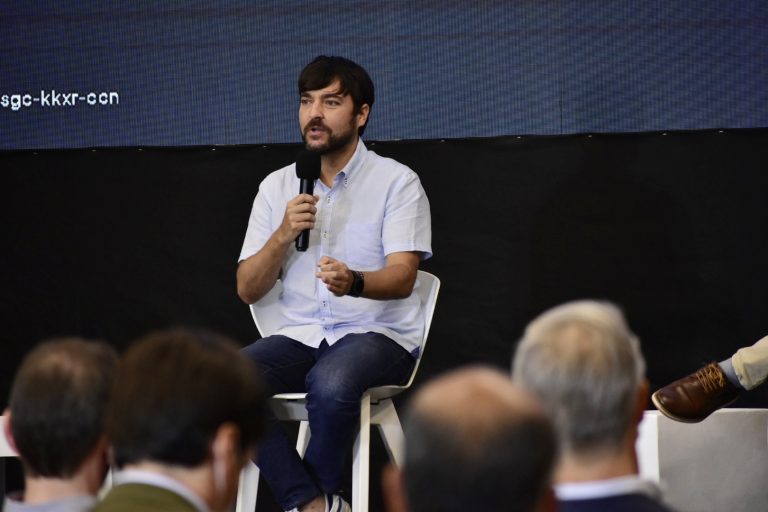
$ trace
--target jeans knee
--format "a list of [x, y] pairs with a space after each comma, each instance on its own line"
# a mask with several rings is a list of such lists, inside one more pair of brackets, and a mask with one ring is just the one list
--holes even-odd
[[320, 376], [310, 374], [307, 379], [308, 400], [314, 405], [327, 411], [335, 410], [339, 411], [347, 409], [357, 409], [364, 390], [360, 390], [358, 386], [337, 374]]

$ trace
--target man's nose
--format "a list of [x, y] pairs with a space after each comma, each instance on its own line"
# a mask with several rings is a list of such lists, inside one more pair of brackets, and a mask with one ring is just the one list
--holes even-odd
[[324, 116], [323, 112], [322, 103], [323, 102], [317, 101], [311, 103], [309, 113], [312, 119], [318, 118], [322, 118]]

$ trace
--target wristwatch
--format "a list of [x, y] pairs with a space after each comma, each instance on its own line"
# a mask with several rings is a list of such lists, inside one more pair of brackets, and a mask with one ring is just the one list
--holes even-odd
[[353, 281], [350, 289], [347, 295], [354, 297], [359, 297], [362, 295], [364, 287], [364, 274], [360, 271], [350, 270], [353, 277]]

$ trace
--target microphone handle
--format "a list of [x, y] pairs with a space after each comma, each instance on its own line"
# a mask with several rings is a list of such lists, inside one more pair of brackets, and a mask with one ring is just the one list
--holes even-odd
[[[305, 229], [298, 235], [295, 241], [295, 246], [297, 251], [304, 252], [307, 250], [309, 243], [309, 229]], [[307, 194], [312, 195], [314, 190], [314, 180], [306, 179], [300, 179], [300, 194]]]
[[312, 195], [314, 190], [314, 180], [308, 179], [300, 179], [300, 187], [299, 194], [307, 194]]

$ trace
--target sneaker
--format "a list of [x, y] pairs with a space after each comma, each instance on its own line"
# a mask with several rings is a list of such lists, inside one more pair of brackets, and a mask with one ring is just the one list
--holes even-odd
[[[334, 494], [335, 495], [326, 495], [326, 505], [325, 512], [351, 512], [351, 506], [342, 498], [338, 495]], [[301, 512], [297, 506], [292, 509], [285, 512]]]
[[326, 512], [351, 512], [351, 508], [349, 504], [337, 494], [331, 495], [326, 495]]
[[652, 396], [652, 400], [658, 410], [668, 417], [674, 420], [689, 423], [699, 422], [703, 420], [716, 410], [728, 405], [737, 399], [740, 394], [741, 390], [729, 382], [721, 368], [717, 363], [710, 363], [692, 374], [676, 381], [656, 391]]

